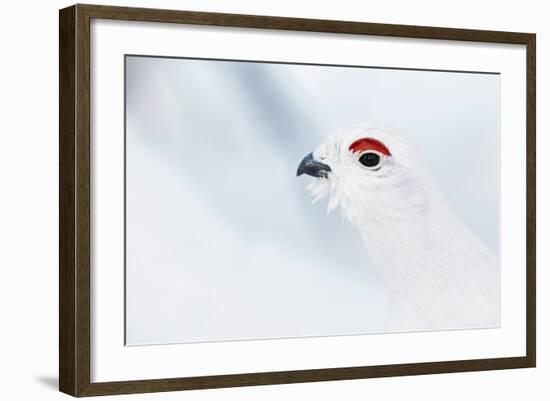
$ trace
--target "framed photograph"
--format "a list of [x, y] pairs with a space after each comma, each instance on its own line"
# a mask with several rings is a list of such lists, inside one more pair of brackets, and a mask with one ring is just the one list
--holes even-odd
[[535, 367], [535, 34], [86, 5], [77, 5], [60, 10], [60, 390], [74, 396], [86, 396], [532, 367]]

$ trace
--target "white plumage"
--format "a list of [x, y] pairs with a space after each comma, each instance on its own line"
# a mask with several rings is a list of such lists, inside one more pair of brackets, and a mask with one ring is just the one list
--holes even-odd
[[[495, 327], [500, 325], [500, 284], [497, 258], [456, 216], [439, 189], [415, 148], [396, 130], [374, 126], [363, 126], [343, 130], [329, 137], [299, 166], [298, 175], [304, 173], [318, 177], [308, 186], [316, 200], [327, 198], [329, 211], [338, 208], [359, 231], [373, 264], [387, 286], [390, 303], [388, 329], [397, 331]], [[349, 148], [363, 137], [386, 147]], [[361, 158], [365, 153], [375, 153], [369, 159]], [[369, 166], [377, 160], [377, 165]]]

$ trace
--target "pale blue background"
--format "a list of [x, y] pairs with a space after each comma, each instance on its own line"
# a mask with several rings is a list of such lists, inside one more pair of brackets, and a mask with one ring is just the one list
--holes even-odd
[[369, 120], [401, 128], [408, 131], [458, 216], [497, 254], [499, 239], [499, 75], [293, 65], [136, 57], [126, 58], [127, 156], [127, 195], [126, 338], [128, 345], [369, 333], [382, 331], [386, 309], [385, 288], [371, 270], [367, 253], [356, 231], [336, 213], [327, 216], [325, 203], [312, 205], [306, 186], [310, 178], [294, 176], [298, 163], [333, 130]]

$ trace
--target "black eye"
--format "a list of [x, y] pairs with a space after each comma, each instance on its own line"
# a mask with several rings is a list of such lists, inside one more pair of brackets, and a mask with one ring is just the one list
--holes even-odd
[[380, 159], [381, 159], [379, 154], [372, 152], [367, 152], [363, 154], [359, 157], [359, 162], [365, 166], [370, 168], [375, 167], [380, 163]]

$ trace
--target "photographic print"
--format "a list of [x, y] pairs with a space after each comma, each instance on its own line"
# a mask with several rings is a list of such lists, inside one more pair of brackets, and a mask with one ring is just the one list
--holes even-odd
[[536, 34], [529, 33], [298, 18], [76, 4], [59, 11], [59, 389], [73, 396], [107, 395], [524, 368], [536, 367]]
[[499, 73], [400, 69], [363, 66], [303, 64], [125, 55], [125, 281], [126, 345], [140, 345], [467, 329], [486, 329], [500, 327], [499, 237], [500, 233], [499, 183], [500, 77]]

